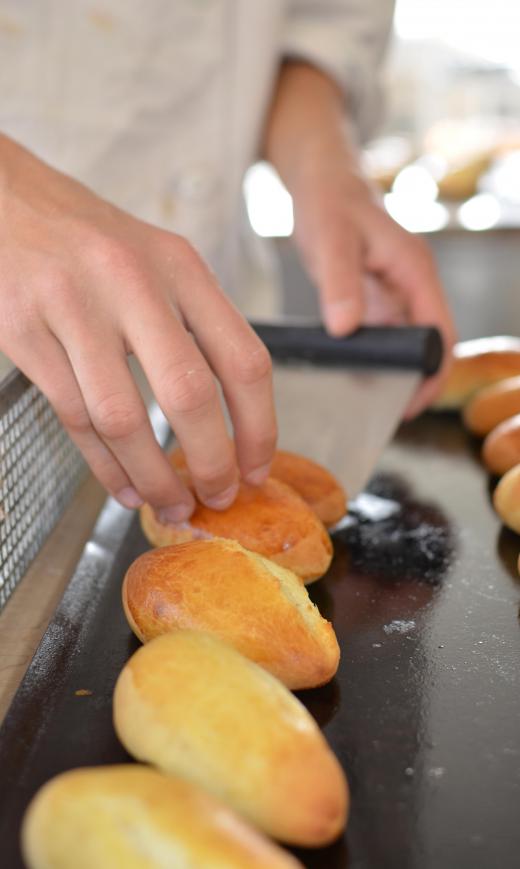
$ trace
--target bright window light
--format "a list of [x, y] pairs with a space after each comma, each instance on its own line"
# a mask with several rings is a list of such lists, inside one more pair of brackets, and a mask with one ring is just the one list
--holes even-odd
[[465, 54], [471, 54], [501, 66], [505, 66], [513, 70], [520, 70], [520, 55], [518, 49], [518, 32], [519, 10], [517, 0], [450, 0], [398, 0], [396, 8], [395, 29], [398, 36], [405, 40], [437, 40]]
[[246, 174], [244, 182], [244, 190], [248, 215], [252, 228], [260, 237], [286, 237], [292, 235], [294, 223], [292, 199], [276, 172], [267, 163], [258, 163], [251, 167]]
[[499, 199], [516, 205], [520, 205], [520, 149], [504, 156], [496, 162], [488, 174], [485, 180], [487, 191], [495, 193]]
[[500, 204], [492, 194], [486, 193], [476, 195], [461, 205], [458, 211], [457, 215], [460, 222], [465, 229], [476, 231], [486, 230], [491, 228], [497, 224], [500, 218], [501, 214]]
[[445, 228], [449, 221], [449, 213], [445, 206], [438, 202], [426, 199], [419, 199], [415, 197], [400, 196], [395, 193], [389, 193], [384, 198], [384, 203], [387, 210], [394, 220], [410, 232], [418, 233], [423, 232], [434, 232]]
[[392, 190], [397, 196], [425, 200], [436, 200], [438, 193], [438, 188], [437, 184], [428, 170], [421, 166], [417, 165], [412, 165], [406, 167], [400, 171], [396, 177], [392, 187]]

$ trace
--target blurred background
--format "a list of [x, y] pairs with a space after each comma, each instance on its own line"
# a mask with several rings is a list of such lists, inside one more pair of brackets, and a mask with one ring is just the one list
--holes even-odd
[[[385, 113], [376, 138], [365, 145], [362, 156], [365, 169], [380, 190], [389, 213], [409, 231], [423, 234], [433, 250], [455, 315], [461, 339], [487, 334], [520, 334], [520, 52], [518, 46], [520, 27], [520, 4], [511, 0], [397, 0], [393, 37], [384, 71]], [[259, 163], [249, 171], [245, 183], [248, 217], [257, 235], [274, 239], [281, 255], [284, 290], [283, 313], [317, 315], [315, 294], [300, 266], [289, 239], [293, 226], [291, 198], [269, 166]]]

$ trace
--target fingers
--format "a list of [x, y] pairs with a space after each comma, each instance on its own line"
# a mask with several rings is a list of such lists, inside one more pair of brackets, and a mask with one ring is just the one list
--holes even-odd
[[128, 340], [144, 369], [155, 396], [176, 435], [185, 454], [186, 460], [198, 497], [207, 505], [216, 509], [223, 509], [233, 501], [238, 489], [238, 472], [232, 440], [228, 433], [213, 373], [193, 340], [166, 304], [151, 306], [144, 303], [137, 305], [127, 323]]
[[87, 334], [80, 325], [76, 330], [75, 339], [68, 342], [66, 350], [81, 391], [87, 414], [94, 431], [115, 458], [140, 496], [155, 507], [163, 521], [176, 522], [185, 521], [194, 509], [194, 498], [177, 476], [155, 439], [145, 407], [130, 373], [122, 346], [118, 346], [113, 336], [104, 337], [100, 330]]
[[272, 383], [272, 367], [270, 357], [266, 348], [244, 319], [224, 295], [209, 272], [198, 264], [177, 285], [177, 297], [188, 326], [195, 335], [200, 349], [221, 383], [233, 425], [237, 459], [243, 479], [258, 485], [267, 477], [276, 444], [277, 432]]
[[444, 358], [439, 372], [424, 382], [408, 407], [405, 418], [409, 419], [418, 414], [434, 401], [447, 378], [452, 362], [452, 351], [456, 338], [455, 327], [434, 262], [430, 254], [417, 240], [413, 239], [414, 245], [403, 262], [403, 267], [400, 272], [400, 287], [406, 299], [411, 323], [419, 325], [436, 326], [441, 334], [444, 346]]
[[[328, 331], [334, 335], [344, 334], [359, 326], [361, 322], [395, 324], [408, 321], [420, 325], [436, 326], [441, 332], [445, 348], [445, 357], [440, 373], [422, 385], [409, 410], [415, 414], [432, 401], [441, 388], [449, 372], [451, 350], [455, 340], [455, 329], [431, 255], [422, 241], [404, 231], [370, 198], [358, 198], [352, 203], [347, 203], [343, 209], [337, 205], [313, 214], [310, 222], [308, 215], [298, 217], [305, 231], [299, 233], [299, 242], [312, 275], [318, 284], [323, 318]], [[371, 287], [366, 285], [366, 276], [378, 278], [390, 293], [385, 297], [373, 293]]]
[[[37, 336], [32, 336], [30, 344], [26, 342], [19, 347], [18, 353], [12, 355], [13, 361], [46, 396], [72, 439], [81, 451], [93, 472], [103, 486], [127, 508], [136, 508], [142, 503], [142, 499], [132, 484], [131, 479], [109, 449], [101, 440], [93, 428], [77, 382], [63, 347], [51, 333], [42, 333]], [[45, 359], [45, 365], [41, 365], [41, 359]]]
[[365, 310], [363, 321], [364, 325], [381, 325], [396, 326], [405, 325], [408, 321], [406, 308], [401, 297], [372, 275], [367, 274], [364, 278], [364, 288]]
[[324, 239], [319, 252], [318, 285], [321, 310], [324, 324], [331, 335], [339, 336], [347, 334], [356, 329], [362, 321], [364, 309], [363, 295], [361, 251], [355, 239], [347, 239], [343, 233], [329, 232]]
[[353, 224], [348, 225], [343, 221], [324, 220], [318, 227], [315, 223], [314, 231], [307, 233], [305, 242], [301, 244], [307, 262], [318, 289], [322, 319], [327, 330], [333, 337], [349, 334], [361, 324], [364, 314], [363, 271], [363, 255], [361, 238], [357, 233]]

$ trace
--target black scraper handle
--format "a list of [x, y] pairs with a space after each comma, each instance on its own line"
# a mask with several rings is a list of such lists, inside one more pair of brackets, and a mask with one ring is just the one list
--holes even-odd
[[433, 327], [362, 327], [347, 337], [335, 338], [327, 334], [323, 327], [292, 324], [275, 324], [251, 323], [252, 327], [267, 347], [273, 358], [278, 361], [304, 361], [318, 365], [350, 366], [407, 369], [420, 371], [427, 376], [434, 374], [441, 365], [443, 354], [443, 344], [439, 331]]

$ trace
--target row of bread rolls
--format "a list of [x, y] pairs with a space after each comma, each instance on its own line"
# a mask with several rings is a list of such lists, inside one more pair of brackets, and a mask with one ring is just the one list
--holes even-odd
[[486, 387], [508, 378], [520, 375], [520, 338], [509, 336], [496, 336], [459, 342], [455, 347], [453, 353], [453, 363], [448, 379], [435, 406], [440, 409], [461, 409], [479, 391]]
[[[235, 540], [218, 538], [208, 510], [189, 540], [145, 553], [129, 568], [123, 584], [123, 604], [131, 628], [146, 645], [129, 660], [118, 680], [114, 697], [114, 725], [123, 744], [136, 759], [150, 763], [163, 774], [145, 767], [113, 768], [70, 772], [48, 784], [34, 799], [24, 826], [24, 853], [31, 869], [78, 867], [169, 866], [170, 853], [183, 854], [176, 866], [298, 866], [298, 862], [249, 827], [291, 844], [318, 846], [332, 841], [345, 825], [348, 808], [348, 786], [340, 765], [308, 712], [288, 690], [324, 684], [337, 672], [339, 650], [334, 631], [311, 602], [302, 581], [317, 573], [316, 547], [327, 534], [309, 506], [291, 490], [273, 478], [256, 499], [258, 528], [255, 534], [254, 505], [244, 520], [237, 512], [238, 537], [255, 540], [257, 552], [248, 551]], [[345, 511], [345, 495], [332, 476], [310, 461], [283, 453], [278, 456], [280, 476], [287, 475], [328, 522], [336, 522]], [[300, 571], [299, 576], [258, 553], [273, 536], [264, 532], [268, 521], [282, 525], [287, 547]], [[70, 843], [87, 833], [93, 847], [71, 861]], [[272, 519], [264, 506], [278, 482], [282, 500], [281, 520], [274, 502]], [[87, 818], [67, 808], [76, 797], [93, 807]], [[161, 822], [177, 810], [188, 818], [184, 825]], [[172, 460], [187, 477], [181, 454], [174, 453]], [[110, 805], [104, 824], [96, 821], [106, 801]], [[221, 828], [214, 830], [220, 805], [224, 813]], [[198, 803], [202, 806], [196, 823], [189, 819]], [[322, 556], [320, 576], [330, 562]], [[256, 504], [249, 490], [244, 503]], [[186, 539], [175, 528], [174, 541]], [[294, 514], [284, 508], [290, 497]], [[146, 527], [147, 510], [141, 518]]]
[[[230, 507], [222, 511], [215, 511], [198, 502], [190, 521], [179, 525], [164, 525], [159, 522], [151, 507], [145, 505], [141, 510], [141, 522], [145, 536], [155, 546], [159, 546], [215, 537], [234, 539], [247, 549], [266, 557], [283, 567], [290, 569], [308, 583], [325, 575], [332, 558], [332, 545], [324, 524], [332, 525], [344, 515], [346, 508], [345, 492], [329, 472], [307, 459], [280, 451], [276, 456], [271, 476], [260, 487], [241, 483], [237, 498]], [[176, 449], [170, 456], [172, 463], [187, 485], [193, 488], [181, 451]]]
[[[275, 479], [287, 485], [303, 499], [323, 523], [326, 527], [331, 527], [342, 518], [346, 510], [346, 495], [344, 489], [338, 481], [326, 468], [310, 459], [295, 453], [282, 450], [277, 450], [271, 463], [270, 476]], [[189, 476], [184, 455], [181, 449], [177, 448], [171, 451], [169, 458], [172, 464], [178, 473], [182, 474], [189, 485]]]
[[70, 771], [50, 781], [34, 798], [25, 817], [22, 835], [24, 857], [30, 869], [127, 869], [134, 867], [197, 866], [201, 869], [297, 866], [301, 865], [268, 839], [267, 835], [293, 845], [320, 846], [333, 840], [345, 826], [348, 807], [348, 789], [344, 773], [310, 714], [282, 683], [225, 643], [201, 632], [181, 630], [154, 639], [135, 653], [120, 673], [114, 695], [114, 723], [119, 737], [132, 756], [151, 765], [122, 766]]
[[221, 640], [199, 631], [179, 630], [156, 638], [139, 649], [121, 671], [114, 694], [114, 724], [121, 742], [136, 759], [150, 763], [166, 773], [173, 773], [206, 789], [264, 832], [284, 842], [310, 846], [324, 845], [336, 837], [345, 824], [348, 801], [348, 790], [342, 769], [309, 712], [278, 679]]
[[474, 434], [483, 438], [482, 459], [490, 472], [501, 477], [493, 496], [493, 504], [503, 523], [520, 534], [520, 337], [495, 337], [463, 342], [455, 347], [453, 371], [437, 406], [449, 408], [460, 407], [465, 425]]

